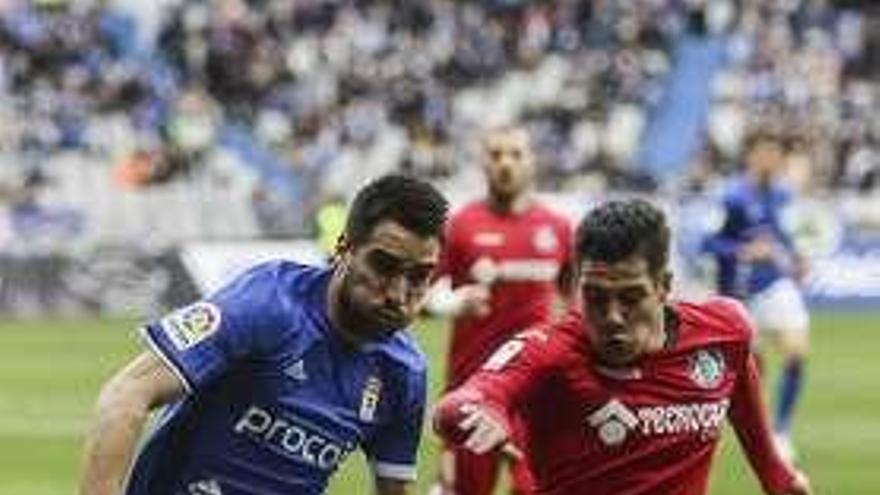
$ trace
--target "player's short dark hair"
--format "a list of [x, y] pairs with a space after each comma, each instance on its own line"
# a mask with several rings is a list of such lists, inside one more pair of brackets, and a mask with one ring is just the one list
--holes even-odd
[[448, 202], [436, 188], [427, 182], [408, 176], [392, 174], [374, 180], [359, 191], [350, 207], [345, 233], [350, 243], [356, 245], [365, 242], [378, 224], [386, 220], [392, 220], [422, 238], [436, 237], [441, 239], [449, 207]]
[[667, 266], [669, 254], [670, 233], [665, 214], [658, 208], [643, 199], [631, 199], [629, 200], [614, 200], [601, 204], [586, 214], [577, 229], [576, 242], [576, 250], [578, 261], [588, 260], [615, 263], [635, 255], [642, 257], [647, 261], [651, 275], [659, 275]]

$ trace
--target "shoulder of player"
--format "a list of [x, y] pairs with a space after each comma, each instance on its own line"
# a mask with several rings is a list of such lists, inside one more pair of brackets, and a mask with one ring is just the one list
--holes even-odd
[[702, 301], [678, 301], [675, 306], [680, 325], [697, 330], [701, 337], [728, 340], [749, 342], [753, 337], [753, 325], [746, 309], [741, 302], [731, 298], [722, 296], [714, 296]]
[[549, 364], [561, 362], [565, 356], [577, 352], [582, 342], [581, 337], [583, 333], [580, 315], [573, 311], [557, 321], [527, 329], [515, 335], [515, 339], [524, 341], [531, 354], [537, 355], [540, 360]]
[[752, 186], [751, 182], [745, 176], [738, 176], [729, 180], [723, 189], [722, 195], [725, 202], [729, 204], [738, 204], [746, 201], [751, 194]]
[[475, 200], [463, 204], [459, 207], [455, 208], [449, 218], [449, 222], [460, 222], [465, 220], [474, 218], [476, 216], [481, 216], [489, 211], [488, 206], [485, 201], [479, 200]]
[[568, 223], [568, 218], [561, 212], [557, 210], [543, 201], [537, 200], [532, 205], [530, 209], [531, 213], [534, 215], [560, 222]]
[[251, 271], [254, 275], [256, 283], [266, 284], [268, 294], [277, 298], [298, 300], [314, 294], [315, 289], [328, 274], [327, 268], [301, 264], [290, 260], [273, 260], [256, 265]]
[[449, 217], [446, 226], [447, 237], [455, 238], [468, 235], [476, 225], [480, 225], [487, 216], [487, 207], [482, 201], [473, 201], [455, 209]]
[[234, 280], [229, 286], [234, 295], [226, 299], [234, 302], [235, 309], [228, 306], [223, 309], [244, 313], [253, 317], [254, 322], [258, 321], [269, 324], [279, 321], [279, 328], [285, 328], [292, 317], [302, 306], [318, 299], [316, 291], [320, 288], [328, 275], [327, 269], [313, 266], [305, 265], [285, 260], [274, 260], [255, 265]]
[[539, 223], [550, 224], [559, 232], [568, 232], [572, 230], [573, 222], [570, 218], [548, 206], [538, 203], [532, 207], [533, 209], [530, 218], [532, 222]]

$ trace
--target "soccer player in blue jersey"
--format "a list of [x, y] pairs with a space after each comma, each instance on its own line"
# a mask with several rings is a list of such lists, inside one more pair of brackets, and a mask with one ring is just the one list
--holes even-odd
[[786, 148], [783, 136], [765, 129], [756, 129], [749, 134], [745, 142], [745, 172], [728, 185], [723, 198], [724, 220], [722, 227], [705, 241], [704, 248], [716, 256], [718, 269], [718, 289], [723, 294], [739, 298], [746, 302], [759, 329], [770, 336], [783, 355], [784, 364], [777, 390], [774, 424], [777, 444], [784, 456], [791, 458], [794, 454], [790, 439], [792, 416], [802, 388], [804, 363], [808, 347], [809, 314], [798, 283], [805, 272], [804, 260], [798, 252], [783, 220], [784, 213], [792, 201], [792, 192], [780, 179], [786, 163]]
[[[371, 463], [378, 495], [411, 494], [426, 395], [426, 360], [405, 330], [418, 310], [438, 259], [448, 204], [429, 183], [392, 174], [370, 183], [356, 195], [333, 265], [328, 270], [281, 261], [256, 266], [214, 294], [144, 327], [143, 334], [148, 348], [108, 381], [100, 395], [93, 424], [87, 435], [80, 495], [279, 495], [323, 493], [332, 474], [350, 452], [361, 447]], [[166, 404], [139, 449], [137, 445], [150, 410]]]

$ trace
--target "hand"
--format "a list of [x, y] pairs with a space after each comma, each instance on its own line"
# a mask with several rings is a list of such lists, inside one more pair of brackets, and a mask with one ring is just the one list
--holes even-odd
[[461, 310], [460, 315], [468, 317], [472, 316], [479, 317], [485, 317], [490, 313], [491, 309], [490, 303], [491, 295], [489, 288], [481, 284], [470, 284], [459, 287], [455, 291], [456, 295], [461, 298]]
[[749, 262], [762, 261], [772, 259], [775, 254], [775, 247], [773, 241], [766, 237], [759, 237], [742, 246], [737, 254], [741, 261]]
[[461, 406], [461, 411], [465, 414], [465, 418], [458, 424], [458, 428], [468, 436], [462, 445], [470, 451], [480, 455], [499, 448], [504, 454], [518, 460], [523, 458], [522, 452], [511, 443], [505, 423], [486, 409], [472, 403], [466, 403]]
[[782, 495], [810, 495], [813, 493], [811, 487], [810, 482], [806, 474], [799, 470], [795, 471], [795, 479], [790, 488]]

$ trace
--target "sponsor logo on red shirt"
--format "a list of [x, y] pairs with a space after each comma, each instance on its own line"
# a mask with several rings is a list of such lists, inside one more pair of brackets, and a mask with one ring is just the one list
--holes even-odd
[[717, 401], [656, 406], [627, 407], [622, 401], [614, 398], [588, 416], [588, 424], [595, 429], [601, 442], [608, 447], [614, 447], [623, 444], [631, 433], [640, 433], [645, 436], [696, 434], [706, 441], [717, 436], [725, 418], [729, 407], [729, 399], [725, 398]]

